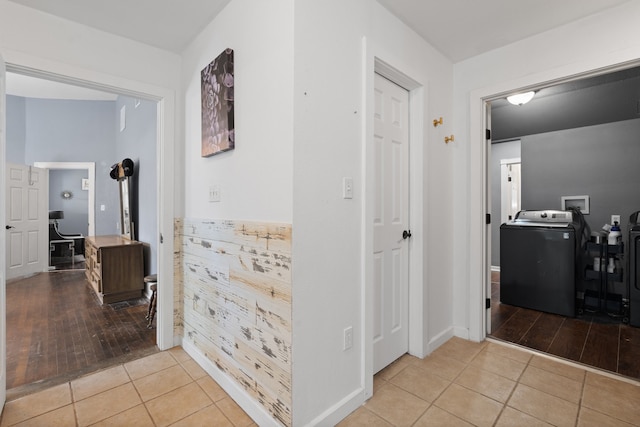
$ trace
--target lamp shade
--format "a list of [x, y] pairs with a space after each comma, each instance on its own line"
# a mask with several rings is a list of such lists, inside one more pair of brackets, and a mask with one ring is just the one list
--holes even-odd
[[507, 97], [508, 102], [514, 105], [522, 105], [527, 103], [534, 97], [535, 93], [533, 90], [529, 92], [517, 94]]
[[59, 210], [57, 211], [49, 211], [49, 219], [60, 220], [60, 219], [64, 219], [64, 215], [63, 211], [59, 211]]

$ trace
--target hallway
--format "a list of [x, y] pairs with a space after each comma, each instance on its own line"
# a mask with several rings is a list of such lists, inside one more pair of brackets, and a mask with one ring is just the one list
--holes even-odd
[[589, 427], [616, 426], [638, 426], [640, 418], [640, 390], [639, 383], [622, 379], [593, 369], [582, 368], [572, 363], [564, 363], [527, 350], [494, 342], [474, 343], [454, 337], [424, 359], [406, 355], [376, 375], [374, 379], [374, 396], [361, 407], [340, 423], [340, 427], [361, 426], [379, 427], [402, 426], [566, 426]]
[[[523, 349], [492, 342], [475, 343], [457, 338], [453, 338], [423, 360], [406, 354], [374, 377], [374, 397], [338, 424], [342, 427], [367, 425], [371, 427], [414, 426], [575, 426], [579, 427], [624, 426], [637, 426], [640, 419], [640, 388], [639, 383], [569, 363], [564, 363]], [[256, 425], [247, 415], [193, 359], [179, 347], [112, 367], [60, 384], [21, 398], [11, 397], [5, 407], [0, 427], [17, 425], [104, 426], [194, 426], [247, 427]]]
[[126, 426], [147, 427], [172, 425], [181, 426], [249, 427], [255, 425], [245, 412], [180, 348], [175, 348], [122, 364], [118, 364], [102, 371], [61, 384], [7, 403], [0, 423], [1, 427], [18, 425], [41, 426]]

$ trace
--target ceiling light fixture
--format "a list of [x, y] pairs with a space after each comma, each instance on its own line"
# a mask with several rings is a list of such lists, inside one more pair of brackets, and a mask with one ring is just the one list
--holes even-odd
[[523, 105], [527, 103], [534, 97], [535, 93], [536, 92], [532, 91], [529, 92], [517, 94], [510, 96], [507, 97], [508, 102], [514, 105]]

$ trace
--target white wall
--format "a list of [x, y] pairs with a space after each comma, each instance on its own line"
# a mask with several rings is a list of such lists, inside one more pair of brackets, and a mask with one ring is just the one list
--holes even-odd
[[[223, 222], [227, 224], [244, 224], [248, 221], [291, 224], [293, 200], [293, 0], [235, 0], [230, 2], [187, 48], [183, 55], [183, 70], [185, 142], [184, 161], [185, 167], [184, 216], [189, 224]], [[285, 365], [272, 365], [261, 349], [254, 350], [243, 335], [229, 323], [222, 331], [209, 328], [200, 335], [209, 339], [195, 340], [185, 335], [183, 344], [214, 376], [225, 389], [260, 425], [291, 424], [291, 366], [293, 359], [287, 356]], [[235, 149], [206, 158], [201, 157], [201, 70], [228, 48], [234, 49], [234, 95]], [[264, 284], [260, 274], [243, 272], [252, 276], [252, 285], [245, 288], [234, 278], [228, 280], [233, 291], [243, 293], [243, 301], [247, 302], [249, 317], [241, 316], [248, 330], [256, 330], [254, 336], [262, 338], [267, 329], [257, 324], [256, 303], [265, 299], [260, 290]], [[199, 228], [189, 226], [191, 233], [225, 249], [224, 255], [206, 259], [213, 268], [223, 268], [218, 258], [229, 258], [226, 268], [228, 277], [252, 262], [232, 253], [228, 241], [218, 243], [214, 236], [203, 234]], [[190, 300], [191, 291], [188, 271], [184, 278], [184, 334], [192, 332], [194, 322], [189, 320], [199, 316]], [[288, 297], [286, 309], [281, 312], [287, 331], [279, 340], [290, 354], [291, 333], [291, 301]], [[217, 335], [222, 335], [240, 345], [231, 357], [216, 349]], [[209, 186], [220, 186], [220, 202], [209, 202]], [[248, 251], [262, 239], [250, 237], [253, 243], [244, 242]], [[203, 292], [215, 294], [214, 286], [201, 287]], [[290, 297], [290, 281], [286, 281], [286, 294]], [[213, 296], [211, 301], [224, 305]], [[251, 386], [246, 386], [247, 377], [251, 379]], [[260, 250], [261, 256], [270, 251]]]
[[454, 223], [461, 226], [454, 228], [456, 263], [454, 274], [454, 323], [460, 336], [467, 334], [473, 339], [481, 339], [484, 335], [482, 328], [482, 281], [483, 251], [482, 234], [484, 219], [483, 196], [483, 127], [481, 98], [503, 93], [525, 87], [533, 87], [569, 76], [573, 76], [631, 61], [640, 59], [640, 3], [633, 1], [607, 11], [532, 37], [456, 64], [454, 68], [454, 80], [455, 130], [458, 147], [455, 159], [454, 190], [455, 198]]
[[[291, 224], [292, 208], [293, 87], [293, 26], [292, 17], [293, 2], [289, 0], [268, 1], [236, 0], [229, 4], [184, 52], [183, 81], [185, 92], [185, 155], [186, 181], [185, 196], [185, 217], [287, 222]], [[234, 48], [235, 98], [235, 149], [207, 158], [201, 157], [201, 100], [200, 71], [227, 48]], [[213, 185], [220, 185], [221, 201], [213, 203], [208, 202], [209, 188]]]
[[[366, 374], [365, 369], [363, 285], [363, 244], [368, 229], [363, 227], [364, 147], [368, 81], [365, 75], [367, 64], [373, 64], [373, 57], [363, 58], [363, 45], [367, 46], [368, 55], [375, 55], [424, 85], [420, 101], [423, 105], [420, 150], [412, 153], [412, 162], [419, 167], [418, 176], [422, 177], [421, 217], [411, 219], [416, 230], [414, 243], [424, 245], [425, 258], [421, 259], [420, 280], [425, 315], [420, 320], [424, 341], [428, 343], [435, 337], [447, 334], [451, 327], [451, 295], [452, 247], [447, 220], [452, 214], [451, 184], [453, 147], [444, 143], [445, 132], [451, 132], [452, 65], [441, 55], [375, 2], [362, 0], [346, 2], [338, 0], [325, 1], [297, 0], [295, 4], [295, 75], [294, 86], [295, 116], [293, 190], [293, 381], [294, 425], [336, 422], [343, 410], [363, 401]], [[354, 177], [355, 196], [353, 200], [342, 200], [341, 185], [344, 176]], [[348, 326], [354, 326], [355, 345], [351, 350], [342, 351], [343, 330]], [[432, 119], [443, 115], [446, 126], [434, 129]]]
[[[293, 223], [293, 425], [337, 421], [350, 404], [360, 404], [364, 398], [364, 375], [362, 266], [363, 214], [363, 133], [366, 79], [363, 58], [363, 36], [371, 51], [424, 84], [422, 104], [424, 111], [421, 148], [418, 161], [423, 193], [415, 228], [423, 231], [416, 241], [424, 245], [426, 255], [418, 286], [424, 288], [422, 298], [427, 305], [420, 320], [425, 344], [439, 336], [445, 336], [451, 328], [451, 295], [452, 247], [445, 221], [451, 214], [452, 147], [444, 144], [444, 133], [451, 130], [452, 64], [374, 1], [272, 1], [268, 5], [256, 0], [233, 0], [185, 51], [183, 59], [185, 98], [185, 217], [289, 222]], [[236, 149], [206, 159], [200, 156], [200, 71], [227, 47], [235, 49], [235, 95]], [[342, 176], [351, 176], [355, 179], [356, 197], [348, 202], [341, 198]], [[342, 352], [342, 329], [354, 325], [355, 345], [351, 351]], [[221, 189], [221, 203], [208, 203], [208, 187], [217, 184]], [[436, 116], [445, 116], [448, 125], [435, 130], [430, 121]]]

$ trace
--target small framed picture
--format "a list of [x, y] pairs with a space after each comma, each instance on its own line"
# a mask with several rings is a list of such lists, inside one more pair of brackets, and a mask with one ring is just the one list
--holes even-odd
[[582, 214], [589, 214], [589, 195], [583, 195], [579, 196], [561, 196], [561, 210], [567, 210], [570, 208], [575, 208], [579, 209]]

